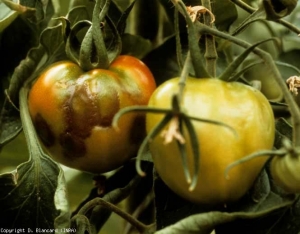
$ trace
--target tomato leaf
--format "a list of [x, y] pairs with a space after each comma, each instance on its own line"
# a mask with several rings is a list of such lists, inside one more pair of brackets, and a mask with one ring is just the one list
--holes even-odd
[[0, 175], [0, 203], [3, 214], [5, 213], [0, 220], [0, 226], [4, 228], [30, 228], [34, 231], [36, 227], [42, 228], [54, 228], [55, 223], [61, 227], [67, 227], [68, 222], [67, 215], [67, 208], [65, 204], [65, 193], [63, 176], [56, 164], [44, 156], [39, 162], [34, 161], [32, 158], [27, 162], [20, 165], [14, 171]]
[[15, 137], [20, 132], [22, 128], [19, 113], [14, 106], [18, 106], [18, 93], [20, 89], [23, 84], [33, 73], [37, 65], [42, 57], [44, 52], [43, 48], [39, 47], [38, 48], [34, 48], [29, 51], [26, 59], [22, 60], [18, 67], [15, 70], [12, 76], [11, 81], [9, 87], [7, 91], [7, 96], [5, 99], [0, 115], [0, 147], [7, 143]]
[[[8, 95], [11, 101], [17, 106], [18, 104], [18, 97], [19, 91], [25, 81], [33, 79], [37, 76], [39, 72], [37, 69], [38, 65], [40, 65], [40, 69], [44, 69], [44, 67], [56, 61], [65, 57], [64, 47], [63, 32], [62, 25], [58, 25], [51, 28], [48, 28], [43, 31], [40, 37], [40, 45], [29, 50], [25, 59], [21, 61], [14, 71], [13, 75], [12, 75], [8, 90]], [[48, 59], [45, 63], [41, 62], [45, 52], [45, 50], [48, 56]]]
[[[80, 64], [79, 59], [79, 54], [81, 46], [80, 42], [77, 35], [83, 28], [87, 28], [91, 27], [91, 22], [86, 20], [82, 20], [78, 22], [72, 27], [72, 29], [68, 37], [67, 36], [66, 45], [66, 52], [68, 59], [78, 64]], [[82, 35], [82, 39], [84, 36], [85, 35]]]
[[68, 12], [67, 19], [71, 22], [71, 26], [73, 26], [78, 22], [84, 20], [90, 20], [90, 16], [88, 10], [86, 6], [78, 6], [73, 8]]
[[[118, 19], [114, 20], [115, 23], [115, 21], [118, 23], [116, 23], [118, 31], [121, 35], [124, 33], [128, 16], [132, 9], [134, 5], [136, 0], [132, 0], [130, 4], [121, 14]], [[111, 7], [108, 13], [109, 16], [111, 17], [117, 14], [113, 14], [112, 9], [116, 8], [117, 5], [112, 4], [115, 6], [113, 7]]]
[[219, 16], [215, 18], [217, 19], [216, 20], [215, 24], [217, 28], [221, 31], [229, 31], [229, 29], [232, 23], [236, 20], [238, 15], [237, 12], [235, 5], [229, 0], [225, 0], [221, 1], [215, 1], [212, 6], [212, 10], [214, 15]]
[[68, 203], [66, 199], [65, 183], [62, 171], [55, 162], [50, 159], [47, 155], [43, 153], [33, 127], [29, 114], [27, 100], [28, 90], [23, 88], [21, 91], [20, 98], [21, 117], [25, 135], [29, 146], [30, 156], [28, 161], [18, 166], [14, 171], [0, 175], [0, 204], [4, 213], [5, 211], [5, 216], [0, 219], [0, 226], [6, 228], [26, 228], [26, 230], [38, 228], [46, 228], [50, 229], [57, 228], [68, 227], [69, 219], [69, 214]]
[[[81, 20], [78, 20], [74, 22], [75, 23], [82, 20], [88, 20], [91, 21], [92, 17], [93, 10], [95, 5], [95, 1], [85, 0], [74, 0], [72, 1], [71, 2], [70, 9], [71, 9], [69, 13], [71, 17], [69, 18], [69, 16], [67, 16], [73, 24], [72, 20], [76, 14], [76, 13], [80, 14], [80, 11], [84, 11], [81, 9], [75, 9], [79, 7], [86, 8], [86, 12], [81, 12], [84, 14], [76, 16], [79, 17]], [[116, 25], [122, 16], [122, 12], [120, 7], [117, 5], [115, 1], [111, 1], [110, 6], [108, 11], [108, 15]]]
[[293, 129], [291, 125], [283, 118], [279, 118], [276, 122], [276, 132], [274, 146], [278, 149], [279, 149], [284, 146], [283, 145], [282, 142], [284, 138], [288, 139], [291, 143], [292, 141], [293, 133]]
[[59, 60], [65, 59], [66, 57], [65, 50], [64, 35], [65, 37], [64, 30], [64, 29], [62, 25], [56, 25], [58, 26], [50, 27], [46, 28], [42, 33], [40, 39], [40, 43], [45, 49], [48, 56], [47, 61], [40, 69], [41, 70], [45, 68], [47, 66]]
[[[236, 220], [258, 219], [272, 212], [284, 209], [286, 206], [291, 204], [291, 202], [286, 202], [278, 205], [269, 209], [259, 212], [248, 212], [250, 213], [242, 212], [237, 212], [231, 213], [214, 211], [206, 213], [192, 215], [184, 219], [157, 232], [157, 234], [175, 234], [180, 233], [195, 234], [195, 233], [200, 234], [210, 234], [214, 230], [216, 226]], [[232, 230], [226, 233], [233, 233]], [[221, 233], [225, 233], [227, 232], [219, 232]], [[246, 232], [241, 232], [244, 233]]]
[[[52, 3], [52, 1], [46, 0], [20, 0], [16, 1], [6, 0], [1, 1], [9, 8], [13, 11], [14, 11], [14, 15], [22, 15], [27, 20], [31, 23], [33, 23], [37, 25], [39, 25], [40, 30], [44, 29], [47, 25], [50, 19], [54, 13], [54, 9]], [[6, 21], [6, 27], [8, 22], [10, 21]], [[11, 15], [10, 19], [13, 19]], [[1, 30], [2, 26], [0, 26]]]
[[[62, 25], [59, 25], [54, 27], [45, 29], [42, 33], [40, 39], [40, 46], [30, 49], [25, 59], [21, 61], [14, 71], [8, 88], [7, 93], [9, 100], [6, 100], [4, 105], [2, 108], [0, 116], [0, 146], [3, 145], [11, 140], [20, 132], [21, 128], [19, 113], [15, 109], [11, 103], [18, 107], [18, 97], [19, 91], [25, 82], [34, 79], [39, 73], [39, 71], [43, 69], [50, 64], [60, 59], [65, 58], [65, 55]], [[48, 56], [47, 61], [41, 62], [46, 50]], [[38, 65], [41, 66], [37, 69]]]
[[[158, 86], [165, 81], [171, 78], [179, 76], [181, 71], [180, 72], [179, 66], [177, 61], [176, 46], [176, 40], [175, 36], [169, 38], [161, 45], [146, 55], [143, 59], [145, 63], [151, 70], [155, 78]], [[188, 49], [187, 34], [181, 34], [180, 36], [182, 48], [183, 58], [184, 59], [187, 53]]]
[[13, 139], [19, 134], [22, 129], [22, 126], [19, 114], [17, 110], [11, 105], [7, 99], [6, 99], [4, 103], [4, 105], [1, 111], [0, 120], [0, 149], [7, 143]]
[[152, 47], [152, 45], [150, 41], [141, 37], [137, 35], [133, 35], [125, 33], [125, 34], [122, 35], [122, 52], [120, 53], [130, 55], [140, 59], [144, 57], [147, 53], [151, 51]]

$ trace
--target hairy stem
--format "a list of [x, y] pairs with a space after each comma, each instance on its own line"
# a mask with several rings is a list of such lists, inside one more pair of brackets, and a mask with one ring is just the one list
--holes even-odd
[[[294, 25], [289, 22], [282, 19], [274, 20], [274, 22], [276, 22], [282, 25], [287, 28], [291, 31], [299, 35], [300, 33], [300, 29], [298, 28]], [[240, 0], [231, 0], [232, 2], [244, 10], [251, 14], [257, 10], [257, 9], [254, 8], [250, 6], [244, 2]]]
[[[217, 57], [218, 57], [215, 44], [215, 40], [213, 35], [208, 34], [206, 35], [205, 36], [205, 44], [206, 48], [204, 56], [206, 61], [206, 68], [211, 77], [216, 77], [216, 65]], [[210, 14], [207, 13], [203, 15], [204, 23], [206, 25], [210, 27], [213, 27], [212, 19]], [[202, 5], [210, 11], [211, 11], [211, 1], [209, 0], [202, 0]]]
[[133, 226], [141, 233], [145, 233], [149, 228], [150, 230], [150, 226], [144, 224], [139, 221], [133, 217], [129, 214], [125, 212], [113, 204], [108, 202], [101, 198], [96, 198], [91, 201], [85, 204], [84, 207], [82, 207], [78, 214], [85, 214], [90, 210], [99, 205], [104, 207], [117, 214], [124, 219]]

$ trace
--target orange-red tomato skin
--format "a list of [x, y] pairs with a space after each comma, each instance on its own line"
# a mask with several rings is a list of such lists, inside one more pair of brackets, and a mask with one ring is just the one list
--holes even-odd
[[150, 96], [156, 87], [154, 78], [150, 70], [139, 60], [133, 57], [124, 55], [116, 58], [107, 70], [103, 69], [96, 69], [85, 72], [75, 63], [68, 61], [57, 62], [45, 70], [33, 85], [28, 98], [29, 110], [38, 135], [52, 158], [57, 161], [67, 166], [81, 170], [96, 173], [106, 172], [115, 169], [134, 156], [144, 135], [144, 116], [135, 113], [122, 116], [118, 124], [119, 131], [115, 130], [111, 125], [113, 117], [121, 108], [134, 105], [147, 105]]

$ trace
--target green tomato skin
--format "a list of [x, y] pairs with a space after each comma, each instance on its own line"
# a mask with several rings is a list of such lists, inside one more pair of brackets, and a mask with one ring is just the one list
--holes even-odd
[[[175, 140], [168, 144], [164, 144], [164, 140], [159, 135], [150, 142], [150, 150], [152, 154], [155, 168], [162, 179], [175, 193], [192, 202], [204, 204], [223, 204], [236, 201], [247, 193], [263, 167], [268, 157], [259, 157], [237, 166], [231, 169], [227, 179], [225, 175], [225, 170], [228, 165], [248, 155], [260, 150], [268, 150], [272, 148], [275, 134], [274, 116], [270, 104], [261, 92], [251, 87], [237, 82], [229, 83], [216, 79], [204, 79], [188, 78], [183, 95], [182, 104], [184, 110], [188, 115], [222, 122], [235, 129], [236, 135], [226, 127], [200, 122], [192, 121], [198, 137], [200, 155], [198, 181], [196, 188], [192, 191], [188, 191], [189, 185], [185, 179], [180, 154]], [[179, 78], [175, 78], [165, 82], [157, 88], [150, 98], [148, 106], [160, 108], [171, 108], [171, 96], [178, 91]], [[163, 118], [163, 114], [150, 114], [146, 115], [146, 128], [148, 133]], [[184, 136], [186, 140], [188, 163], [189, 169], [193, 172], [193, 159], [189, 135], [184, 127]]]
[[276, 184], [289, 193], [300, 193], [300, 160], [299, 156], [295, 157], [296, 156], [288, 154], [283, 157], [281, 156], [282, 157], [277, 156], [272, 159], [271, 164], [271, 174]]

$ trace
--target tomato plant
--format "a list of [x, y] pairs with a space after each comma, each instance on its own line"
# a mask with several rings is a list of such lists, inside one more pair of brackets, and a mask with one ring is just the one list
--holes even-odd
[[28, 100], [30, 113], [37, 132], [44, 145], [55, 160], [67, 166], [89, 172], [100, 173], [115, 169], [134, 156], [139, 146], [140, 141], [143, 137], [143, 117], [136, 114], [121, 119], [119, 132], [112, 128], [111, 124], [113, 116], [122, 108], [132, 105], [146, 105], [155, 87], [155, 81], [149, 69], [139, 60], [131, 56], [119, 56], [113, 61], [108, 70], [96, 69], [85, 72], [76, 64], [69, 61], [64, 61], [53, 64], [42, 73], [31, 89]]
[[[156, 233], [160, 234], [197, 232], [222, 234], [227, 233], [262, 234], [299, 233], [299, 180], [300, 114], [299, 101], [300, 67], [297, 61], [299, 53], [299, 7], [296, 0], [225, 0], [221, 1], [201, 0], [47, 0], [0, 0], [0, 57], [1, 61], [0, 82], [0, 162], [0, 226], [3, 231], [24, 230], [47, 233], [51, 231], [85, 233]], [[111, 212], [118, 214], [110, 217]]]
[[[194, 202], [209, 204], [233, 202], [242, 197], [249, 190], [268, 158], [259, 158], [233, 168], [226, 179], [224, 172], [227, 166], [237, 160], [259, 150], [272, 149], [274, 138], [274, 119], [272, 109], [267, 99], [256, 89], [236, 82], [228, 83], [215, 79], [202, 79], [188, 78], [184, 92], [182, 102], [183, 108], [189, 115], [223, 122], [235, 130], [236, 134], [224, 127], [207, 123], [193, 122], [198, 137], [200, 154], [198, 180], [197, 186], [193, 191], [189, 191], [189, 184], [185, 181], [180, 153], [175, 141], [166, 145], [161, 137], [157, 136], [150, 144], [154, 165], [162, 179], [170, 188], [183, 197]], [[172, 94], [178, 90], [178, 77], [167, 81], [157, 88], [150, 99], [149, 106], [161, 108], [170, 108]], [[162, 115], [147, 114], [147, 131], [149, 131], [162, 119]], [[193, 164], [198, 162], [193, 162], [190, 140], [186, 137], [187, 150], [189, 168], [193, 171]]]

